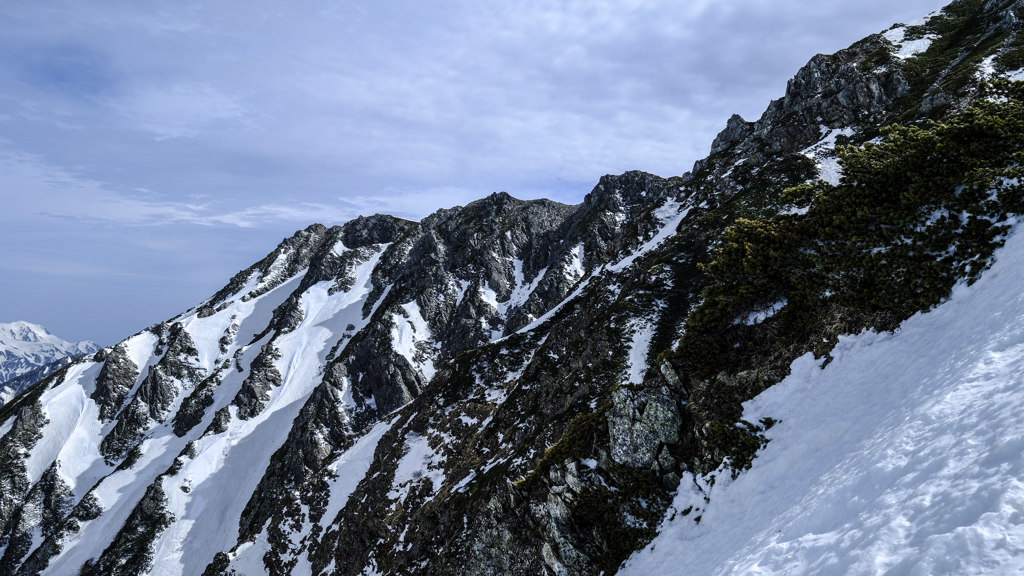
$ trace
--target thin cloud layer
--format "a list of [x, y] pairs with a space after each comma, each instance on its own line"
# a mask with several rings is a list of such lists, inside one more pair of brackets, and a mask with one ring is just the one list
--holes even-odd
[[[0, 289], [0, 318], [40, 321], [48, 303], [31, 304], [34, 282], [55, 282], [70, 270], [95, 271], [96, 294], [79, 291], [66, 297], [109, 301], [106, 314], [74, 313], [50, 327], [64, 338], [112, 340], [159, 319], [140, 311], [119, 315], [119, 277], [191, 279], [170, 291], [161, 280], [137, 287], [174, 310], [198, 302], [235, 271], [268, 252], [284, 234], [315, 221], [335, 225], [361, 213], [390, 212], [411, 219], [500, 190], [525, 198], [545, 197], [577, 203], [602, 174], [640, 169], [663, 175], [681, 174], [707, 153], [712, 139], [734, 111], [752, 120], [785, 89], [785, 81], [816, 52], [834, 52], [861, 37], [940, 8], [942, 1], [823, 1], [515, 0], [508, 2], [237, 1], [205, 2], [57, 1], [43, 3], [13, 0], [0, 7], [0, 185], [4, 191], [5, 275], [22, 275], [23, 288]], [[62, 251], [47, 249], [47, 242], [73, 232], [76, 240]], [[206, 241], [187, 258], [170, 257], [174, 250], [192, 250], [198, 228]], [[118, 254], [134, 262], [132, 269], [117, 267]], [[80, 265], [67, 266], [67, 253], [76, 254]]]

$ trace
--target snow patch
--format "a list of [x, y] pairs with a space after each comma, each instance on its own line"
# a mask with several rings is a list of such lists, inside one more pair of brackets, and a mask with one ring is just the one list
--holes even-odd
[[404, 502], [412, 485], [421, 481], [425, 478], [430, 478], [432, 485], [432, 493], [431, 497], [437, 494], [444, 481], [444, 471], [442, 467], [446, 459], [444, 455], [436, 453], [430, 446], [428, 437], [411, 432], [406, 436], [405, 453], [399, 462], [391, 490], [388, 495], [389, 499]]
[[482, 282], [480, 288], [481, 299], [496, 310], [498, 309], [497, 294], [494, 290], [489, 287], [486, 282]]
[[585, 272], [583, 263], [584, 245], [581, 243], [571, 249], [569, 253], [569, 261], [565, 271], [565, 274], [568, 279], [575, 282], [581, 278]]
[[401, 306], [408, 316], [393, 315], [392, 340], [393, 347], [396, 352], [406, 358], [412, 366], [416, 367], [429, 381], [435, 373], [433, 362], [429, 355], [431, 345], [431, 333], [426, 320], [422, 317], [418, 303], [414, 300]]
[[391, 422], [382, 421], [377, 424], [334, 462], [328, 466], [335, 477], [327, 482], [330, 487], [329, 498], [323, 517], [328, 522], [334, 523], [335, 518], [345, 506], [349, 498], [366, 474], [373, 460], [376, 448], [381, 438], [392, 426]]
[[651, 339], [655, 330], [655, 323], [644, 319], [638, 319], [636, 322], [641, 325], [635, 328], [632, 337], [628, 357], [628, 382], [635, 384], [643, 384], [643, 379], [648, 369], [647, 362], [647, 358], [650, 346]]
[[515, 286], [508, 301], [498, 310], [504, 316], [505, 311], [525, 304], [529, 297], [536, 289], [541, 281], [545, 276], [547, 272], [547, 268], [540, 270], [531, 282], [527, 285], [523, 273], [523, 262], [516, 258], [513, 263]]
[[466, 280], [457, 280], [458, 284], [458, 291], [455, 305], [457, 308], [464, 298], [465, 294], [470, 282]]
[[819, 178], [835, 186], [839, 184], [842, 174], [842, 170], [834, 151], [838, 136], [851, 137], [854, 133], [853, 128], [833, 129], [821, 125], [822, 138], [817, 143], [799, 152], [817, 163]]
[[746, 325], [754, 325], [764, 321], [779, 312], [787, 303], [787, 299], [784, 298], [763, 309], [752, 312], [742, 319], [736, 319], [732, 324], [738, 324], [742, 323]]
[[906, 25], [886, 31], [883, 36], [895, 45], [897, 49], [896, 56], [901, 59], [905, 59], [925, 51], [929, 48], [931, 44], [939, 36], [932, 34], [928, 34], [919, 39], [906, 41], [904, 40], [907, 29]]
[[667, 201], [664, 205], [656, 210], [653, 214], [661, 223], [661, 227], [655, 236], [632, 254], [607, 268], [614, 272], [620, 272], [634, 262], [638, 257], [651, 251], [668, 238], [674, 235], [680, 223], [690, 210], [689, 206], [682, 208], [682, 204], [676, 201]]

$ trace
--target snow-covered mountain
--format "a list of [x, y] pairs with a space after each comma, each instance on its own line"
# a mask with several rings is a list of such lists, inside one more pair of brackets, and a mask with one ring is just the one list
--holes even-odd
[[8, 323], [0, 323], [0, 383], [21, 375], [33, 369], [69, 356], [77, 356], [94, 353], [100, 348], [92, 341], [68, 342], [52, 334], [43, 326], [23, 321]]
[[54, 361], [32, 369], [22, 374], [4, 382], [0, 383], [0, 406], [1, 406], [33, 384], [55, 372], [73, 361], [74, 357], [70, 356], [64, 356]]
[[[8, 382], [33, 371], [43, 378], [61, 365], [58, 361], [71, 357], [94, 353], [100, 348], [92, 341], [68, 342], [50, 333], [47, 329], [40, 325], [22, 321], [8, 323], [0, 323], [0, 405], [25, 387]], [[52, 365], [53, 370], [37, 370], [48, 365]]]
[[[956, 573], [1010, 571], [1017, 560], [1015, 377], [1021, 243], [1017, 220], [1024, 211], [1024, 86], [982, 83], [1024, 69], [1023, 1], [960, 1], [929, 17], [875, 34], [836, 54], [814, 56], [755, 123], [734, 115], [694, 170], [670, 179], [639, 172], [603, 177], [580, 205], [518, 200], [502, 192], [413, 222], [382, 215], [302, 229], [199, 305], [58, 370], [0, 408], [0, 574], [274, 574], [607, 574], [626, 571], [811, 573], [897, 570]], [[942, 551], [964, 562], [938, 562]]]

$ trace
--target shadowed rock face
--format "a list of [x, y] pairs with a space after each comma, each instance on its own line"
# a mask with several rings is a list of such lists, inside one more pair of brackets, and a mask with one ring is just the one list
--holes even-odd
[[[100, 444], [100, 450], [109, 465], [124, 460], [131, 450], [136, 448], [152, 423], [163, 423], [172, 415], [171, 410], [182, 390], [194, 387], [204, 376], [204, 370], [198, 367], [198, 352], [191, 337], [181, 323], [167, 324], [156, 325], [152, 330], [159, 338], [155, 354], [160, 355], [160, 360], [148, 368], [148, 372], [129, 403], [118, 414], [116, 423]], [[132, 362], [112, 352], [104, 362], [103, 374], [108, 362], [114, 364], [121, 363], [121, 367], [112, 368], [107, 374], [125, 369], [125, 361]], [[119, 387], [122, 391], [126, 378]]]
[[243, 382], [242, 387], [232, 403], [238, 407], [238, 416], [244, 420], [254, 417], [263, 409], [269, 399], [271, 388], [282, 385], [282, 376], [273, 362], [281, 357], [271, 343], [266, 343], [262, 348], [260, 353], [251, 365], [249, 377]]
[[90, 397], [98, 405], [100, 421], [107, 422], [114, 418], [121, 408], [139, 376], [139, 368], [128, 356], [125, 346], [119, 344], [108, 351], [98, 352], [95, 360], [104, 362], [96, 381], [96, 387]]
[[[715, 470], [724, 458], [708, 441], [709, 424], [738, 417], [740, 380], [724, 378], [722, 397], [708, 403], [710, 388], [685, 390], [672, 363], [658, 356], [677, 342], [689, 312], [700, 302], [705, 280], [701, 267], [729, 223], [778, 213], [783, 189], [817, 177], [822, 157], [801, 153], [838, 129], [854, 144], [875, 137], [880, 124], [899, 118], [918, 121], [934, 111], [926, 101], [969, 102], [975, 88], [935, 81], [957, 63], [924, 73], [893, 54], [894, 45], [874, 35], [834, 55], [815, 55], [755, 123], [734, 115], [691, 174], [667, 179], [639, 171], [601, 178], [581, 204], [572, 206], [496, 193], [464, 206], [441, 210], [416, 223], [384, 215], [364, 216], [340, 226], [312, 225], [291, 237], [196, 308], [75, 364], [0, 409], [0, 519], [5, 573], [145, 573], [163, 561], [189, 574], [296, 573], [330, 574], [612, 574], [631, 552], [649, 543], [683, 475]], [[85, 398], [90, 438], [102, 436], [98, 451], [87, 446], [77, 467], [63, 467], [55, 452], [39, 453], [48, 411], [80, 406], [68, 399]], [[1011, 3], [992, 3], [964, 21], [958, 37], [979, 39], [963, 49], [1003, 50], [984, 38], [1018, 28]], [[99, 544], [80, 536], [101, 532], [110, 536]], [[32, 451], [45, 463], [28, 465]], [[116, 488], [121, 498], [100, 498]]]
[[354, 249], [377, 244], [386, 244], [394, 242], [404, 235], [417, 227], [418, 223], [385, 215], [377, 214], [369, 217], [361, 216], [343, 225], [342, 239], [346, 247]]
[[24, 557], [31, 550], [34, 536], [33, 532], [36, 528], [44, 539], [55, 535], [61, 524], [75, 506], [74, 497], [69, 487], [58, 474], [56, 464], [52, 464], [25, 496], [24, 502], [13, 517], [9, 519], [4, 529], [2, 542], [7, 545], [0, 560], [0, 573], [13, 574]]

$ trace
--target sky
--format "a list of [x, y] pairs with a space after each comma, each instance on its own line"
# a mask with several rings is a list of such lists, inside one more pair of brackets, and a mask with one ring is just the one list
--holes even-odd
[[783, 96], [787, 80], [814, 54], [836, 52], [867, 35], [940, 9], [944, 0], [565, 0], [445, 1], [223, 0], [204, 2], [145, 0], [4, 0], [0, 10], [0, 322], [24, 320], [44, 325], [61, 338], [110, 344], [201, 302], [295, 231], [315, 222], [331, 225], [378, 212], [419, 220], [439, 208], [461, 205], [499, 190], [524, 199], [544, 197], [571, 204], [579, 203], [603, 175], [638, 169], [664, 176], [680, 175], [709, 152], [711, 142], [733, 112], [755, 121], [773, 98]]

